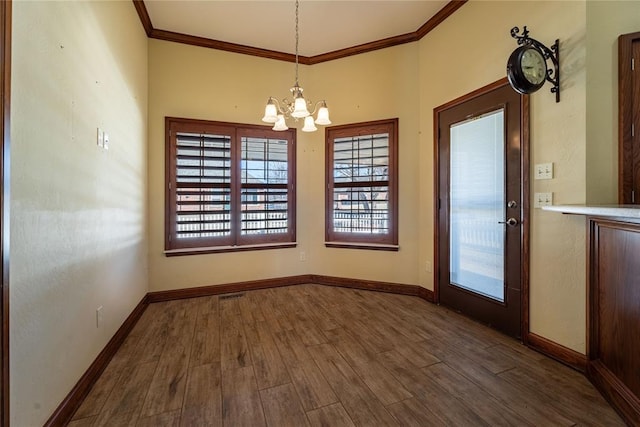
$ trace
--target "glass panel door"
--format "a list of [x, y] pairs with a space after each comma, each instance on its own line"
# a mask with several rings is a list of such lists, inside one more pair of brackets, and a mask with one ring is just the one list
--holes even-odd
[[504, 109], [500, 109], [450, 126], [450, 284], [501, 302], [505, 301], [505, 227], [503, 223], [505, 216], [505, 172]]
[[437, 122], [437, 233], [435, 237], [437, 254], [436, 299], [442, 304], [515, 337], [521, 337], [526, 313], [522, 310], [529, 294], [524, 291], [527, 248], [528, 206], [528, 188], [523, 178], [528, 174], [528, 152], [526, 148], [528, 132], [528, 99], [513, 90], [505, 79], [434, 109]]

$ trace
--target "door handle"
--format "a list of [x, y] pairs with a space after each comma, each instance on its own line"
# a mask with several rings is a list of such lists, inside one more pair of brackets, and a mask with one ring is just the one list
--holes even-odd
[[519, 221], [513, 217], [508, 219], [505, 221], [501, 221], [497, 223], [501, 224], [505, 224], [512, 227], [518, 225]]

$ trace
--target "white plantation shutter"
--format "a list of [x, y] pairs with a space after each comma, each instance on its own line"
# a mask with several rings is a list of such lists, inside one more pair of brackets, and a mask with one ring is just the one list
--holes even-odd
[[345, 233], [388, 234], [390, 214], [389, 207], [389, 146], [390, 136], [388, 132], [379, 134], [339, 138], [333, 139], [333, 232]]
[[295, 242], [295, 132], [275, 132], [265, 127], [193, 120], [167, 118], [167, 195], [166, 250], [192, 248], [225, 247], [290, 242]]
[[195, 239], [220, 240], [218, 244], [228, 244], [231, 233], [231, 137], [227, 135], [198, 134], [178, 132], [176, 136], [175, 154], [176, 158], [176, 182], [175, 186], [176, 200], [176, 239]]
[[338, 126], [327, 128], [326, 150], [327, 162], [326, 226], [325, 235], [327, 246], [337, 242], [388, 245], [397, 245], [397, 205], [398, 172], [397, 163], [398, 142], [397, 137], [397, 119]]
[[242, 223], [241, 230], [241, 235], [272, 234], [288, 234], [289, 189], [288, 170], [288, 141], [284, 139], [272, 139], [260, 137], [241, 137], [242, 176], [241, 191], [242, 214], [241, 219]]

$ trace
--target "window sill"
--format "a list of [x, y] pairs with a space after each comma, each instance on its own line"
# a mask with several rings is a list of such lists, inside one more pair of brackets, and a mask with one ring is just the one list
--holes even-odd
[[288, 242], [284, 243], [273, 243], [249, 245], [235, 246], [200, 247], [188, 248], [165, 250], [164, 253], [167, 257], [202, 254], [236, 252], [262, 250], [272, 249], [293, 248], [297, 246], [297, 242]]
[[364, 243], [338, 242], [325, 242], [325, 247], [335, 248], [358, 249], [370, 250], [391, 251], [399, 251], [399, 245], [384, 244]]

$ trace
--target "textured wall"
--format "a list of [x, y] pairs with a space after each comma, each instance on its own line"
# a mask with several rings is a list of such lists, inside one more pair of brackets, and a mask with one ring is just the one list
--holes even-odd
[[[420, 84], [422, 120], [423, 150], [421, 155], [423, 176], [421, 183], [432, 179], [433, 139], [430, 132], [433, 126], [432, 109], [437, 106], [505, 76], [505, 66], [508, 56], [518, 46], [508, 33], [512, 27], [527, 25], [532, 37], [548, 45], [560, 38], [562, 85], [562, 100], [557, 104], [547, 85], [530, 97], [531, 111], [531, 131], [530, 152], [531, 164], [553, 162], [555, 167], [555, 179], [548, 181], [531, 181], [531, 195], [536, 192], [554, 192], [554, 204], [584, 203], [586, 191], [585, 136], [585, 51], [586, 15], [584, 2], [469, 2], [420, 42]], [[584, 219], [531, 209], [531, 236], [530, 275], [531, 331], [580, 352], [585, 352], [585, 242]], [[425, 185], [421, 207], [421, 240], [425, 242], [420, 258], [426, 260], [433, 259], [433, 220], [432, 189]], [[426, 273], [420, 275], [428, 287], [432, 287], [432, 278]], [[477, 25], [481, 15], [482, 29]]]
[[[417, 208], [418, 96], [415, 85], [417, 78], [417, 44], [411, 44], [352, 57], [300, 69], [300, 82], [309, 100], [327, 99], [334, 124], [349, 123], [399, 117], [400, 195], [399, 252], [391, 252], [329, 248], [324, 248], [324, 128], [312, 134], [297, 132], [297, 248], [260, 251], [173, 257], [164, 257], [164, 116], [171, 116], [259, 124], [268, 96], [285, 97], [293, 82], [294, 64], [160, 41], [150, 40], [149, 108], [150, 286], [152, 290], [173, 289], [310, 273], [405, 283], [417, 283], [417, 242], [415, 238]], [[306, 262], [299, 262], [299, 251], [306, 251]]]
[[[562, 102], [556, 103], [547, 86], [531, 97], [531, 138], [530, 155], [532, 164], [554, 162], [555, 178], [549, 181], [531, 181], [531, 192], [554, 192], [554, 204], [584, 203], [596, 196], [600, 200], [612, 199], [615, 188], [615, 137], [613, 104], [596, 105], [602, 96], [611, 97], [615, 82], [613, 35], [632, 26], [634, 2], [512, 2], [474, 1], [468, 3], [419, 42], [301, 68], [301, 81], [310, 97], [320, 96], [328, 99], [335, 124], [394, 117], [400, 117], [400, 251], [396, 253], [324, 248], [324, 148], [322, 132], [298, 135], [298, 249], [171, 258], [163, 257], [163, 116], [168, 115], [256, 123], [267, 95], [282, 96], [291, 83], [292, 65], [152, 40], [150, 51], [150, 244], [151, 288], [159, 290], [306, 273], [313, 273], [417, 284], [433, 289], [433, 275], [426, 266], [433, 263], [433, 108], [504, 77], [506, 58], [517, 45], [508, 33], [513, 26], [528, 26], [532, 36], [549, 45], [559, 37], [562, 59]], [[530, 302], [532, 331], [577, 351], [585, 352], [585, 238], [584, 219], [531, 209]], [[589, 74], [605, 80], [603, 85], [592, 86]], [[298, 262], [298, 252], [304, 249], [308, 261]], [[586, 67], [591, 53], [598, 66]]]
[[[15, 426], [36, 426], [44, 423], [147, 291], [146, 186], [147, 63], [147, 40], [131, 2], [14, 2], [12, 75], [11, 232], [10, 346], [11, 350], [11, 424]], [[97, 126], [110, 134], [110, 148], [107, 152], [96, 146]], [[96, 328], [96, 309], [103, 305], [104, 325]]]
[[[587, 151], [587, 202], [592, 203], [617, 203], [618, 152], [618, 36], [640, 31], [640, 3], [636, 1], [587, 1], [586, 6], [587, 28], [587, 45], [586, 66], [587, 71], [586, 100], [587, 104], [586, 119]], [[636, 58], [636, 68], [639, 62]]]
[[[285, 96], [293, 78], [293, 64], [153, 40], [147, 41], [131, 2], [15, 2], [13, 49], [11, 271], [11, 395], [12, 425], [42, 425], [147, 290], [147, 262], [151, 291], [310, 273], [417, 284], [433, 289], [433, 278], [424, 265], [433, 261], [433, 108], [503, 77], [506, 58], [516, 45], [509, 35], [510, 27], [528, 25], [534, 37], [548, 44], [560, 37], [562, 54], [562, 102], [557, 105], [546, 87], [531, 97], [531, 163], [555, 162], [556, 178], [551, 181], [532, 181], [532, 191], [553, 191], [556, 204], [608, 201], [615, 190], [617, 34], [638, 31], [634, 2], [470, 2], [419, 42], [302, 68], [300, 80], [310, 99], [327, 98], [335, 124], [400, 117], [400, 252], [383, 252], [324, 248], [324, 133], [298, 134], [298, 248], [291, 249], [167, 258], [163, 255], [164, 187], [164, 115], [258, 124], [267, 96]], [[585, 234], [583, 218], [531, 210], [531, 331], [576, 350], [585, 352]], [[95, 147], [96, 127], [105, 128], [112, 138], [109, 152]], [[95, 309], [102, 304], [106, 321], [102, 329], [95, 328]], [[306, 251], [307, 262], [299, 262], [299, 251]], [[149, 248], [147, 256], [147, 220], [149, 231]]]

